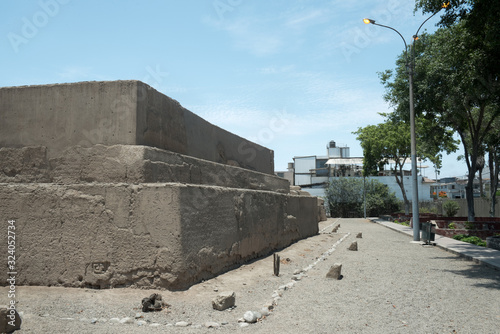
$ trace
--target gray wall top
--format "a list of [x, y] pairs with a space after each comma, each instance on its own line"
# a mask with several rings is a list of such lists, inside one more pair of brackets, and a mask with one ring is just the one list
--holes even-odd
[[181, 106], [178, 102], [139, 81], [88, 82], [0, 88], [0, 147], [20, 147], [38, 145], [47, 146], [49, 156], [58, 156], [66, 149], [73, 146], [89, 147], [96, 144], [111, 145], [119, 144], [151, 146], [211, 161], [240, 167], [270, 174], [274, 173], [274, 156], [273, 151], [233, 134], [210, 123]]

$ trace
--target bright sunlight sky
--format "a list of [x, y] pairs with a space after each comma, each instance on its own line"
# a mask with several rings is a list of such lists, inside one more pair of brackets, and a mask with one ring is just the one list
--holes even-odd
[[[352, 132], [361, 127], [382, 122], [379, 112], [389, 112], [390, 108], [383, 99], [384, 90], [376, 73], [394, 67], [396, 57], [404, 50], [403, 40], [393, 31], [372, 25], [365, 25], [361, 19], [367, 17], [398, 29], [409, 43], [418, 26], [429, 16], [414, 12], [414, 0], [360, 0], [142, 0], [1, 0], [0, 5], [0, 87], [85, 81], [138, 79], [147, 83], [213, 124], [274, 150], [276, 170], [284, 170], [296, 155], [326, 155], [326, 144], [331, 140], [351, 148], [351, 157], [362, 156], [362, 149]], [[456, 160], [457, 154], [445, 157], [440, 177], [466, 175], [466, 165]], [[436, 30], [437, 15], [423, 26], [430, 32]], [[423, 175], [434, 178], [434, 171], [430, 163]]]

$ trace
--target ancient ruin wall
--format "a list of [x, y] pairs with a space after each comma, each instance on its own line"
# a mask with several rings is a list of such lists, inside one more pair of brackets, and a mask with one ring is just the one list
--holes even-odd
[[129, 145], [146, 145], [219, 163], [237, 166], [269, 174], [274, 174], [274, 158], [273, 151], [251, 142], [211, 124], [183, 107], [179, 103], [139, 81], [114, 81], [110, 82], [84, 82], [68, 84], [10, 87], [0, 88], [0, 147], [46, 146], [50, 157], [58, 156], [67, 148], [73, 146], [90, 147], [97, 144], [110, 145], [120, 144]]
[[[236, 167], [221, 165], [149, 147], [116, 145], [112, 147], [98, 145], [91, 148], [70, 148], [61, 157], [48, 159], [44, 148], [0, 149], [0, 170], [10, 174], [1, 173], [0, 194], [0, 227], [5, 229], [8, 220], [16, 220], [17, 250], [17, 283], [25, 285], [54, 285], [104, 288], [130, 286], [176, 289], [183, 289], [203, 279], [207, 279], [246, 261], [286, 246], [295, 241], [318, 233], [317, 201], [315, 197], [291, 195], [288, 191], [286, 180]], [[190, 181], [186, 183], [170, 182], [140, 182], [151, 177], [150, 165], [155, 165], [171, 178]], [[40, 182], [23, 182], [32, 175], [38, 175]], [[223, 171], [224, 177], [218, 179], [216, 165]], [[1, 234], [0, 243], [7, 245], [6, 234]]]
[[[16, 245], [16, 283], [26, 285], [54, 285], [101, 288], [131, 286], [176, 289], [184, 289], [201, 280], [212, 277], [239, 264], [317, 233], [319, 216], [317, 199], [303, 192], [291, 194], [289, 182], [273, 175], [273, 152], [212, 125], [183, 108], [180, 104], [138, 81], [118, 81], [39, 86], [0, 88], [0, 229], [7, 231], [8, 221], [15, 221]], [[0, 243], [7, 246], [7, 233], [0, 233]]]

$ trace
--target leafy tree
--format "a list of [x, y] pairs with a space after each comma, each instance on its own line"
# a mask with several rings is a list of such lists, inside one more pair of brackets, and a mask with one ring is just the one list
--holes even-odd
[[[377, 167], [382, 168], [385, 164], [394, 163], [393, 173], [397, 183], [401, 190], [406, 214], [409, 214], [410, 203], [407, 197], [403, 180], [403, 168], [405, 163], [410, 161], [411, 155], [411, 151], [410, 124], [396, 113], [391, 114], [380, 114], [386, 117], [385, 122], [377, 125], [370, 125], [364, 128], [360, 128], [355, 132], [363, 150], [364, 158], [363, 169], [364, 175], [377, 175]], [[441, 150], [456, 150], [456, 143], [453, 139], [452, 132], [448, 130], [444, 130], [430, 119], [419, 117], [416, 121], [418, 128], [427, 130], [419, 132], [418, 140], [419, 145], [417, 154], [422, 158], [431, 160], [438, 170], [441, 166]]]
[[366, 211], [368, 216], [379, 216], [383, 214], [391, 213], [399, 209], [398, 201], [394, 193], [390, 193], [388, 186], [375, 180], [364, 180], [361, 178], [347, 177], [331, 178], [325, 192], [331, 215], [337, 217], [348, 217], [352, 216], [363, 217], [364, 208], [363, 193], [365, 193], [366, 199]]
[[[460, 22], [464, 24], [464, 28], [472, 35], [477, 37], [470, 49], [481, 50], [486, 56], [482, 65], [488, 74], [489, 72], [492, 77], [498, 79], [500, 72], [500, 62], [497, 61], [500, 59], [500, 29], [500, 2], [489, 0], [451, 0], [449, 5], [441, 17], [440, 26], [449, 28]], [[416, 9], [422, 9], [424, 13], [433, 13], [441, 7], [443, 0], [416, 0]]]
[[368, 156], [371, 160], [364, 159], [363, 168], [364, 175], [374, 175], [373, 171], [376, 171], [378, 166], [394, 163], [393, 173], [397, 183], [401, 190], [405, 207], [405, 214], [409, 213], [410, 202], [407, 197], [403, 180], [403, 168], [405, 163], [410, 160], [411, 153], [410, 128], [409, 124], [395, 120], [387, 120], [386, 122], [375, 125], [370, 125], [359, 129], [353, 133], [358, 135], [357, 138], [360, 142], [365, 157]]
[[325, 192], [330, 210], [331, 217], [349, 217], [354, 213], [359, 216], [359, 207], [362, 203], [363, 197], [363, 191], [362, 184], [358, 178], [350, 177], [341, 177], [337, 178], [332, 178], [329, 182]]
[[[495, 163], [495, 141], [499, 136], [498, 126], [493, 126], [500, 116], [500, 85], [499, 81], [500, 71], [500, 38], [500, 2], [485, 0], [454, 0], [441, 19], [440, 25], [445, 28], [438, 30], [427, 43], [421, 43], [425, 48], [425, 53], [421, 55], [420, 64], [425, 75], [421, 82], [421, 96], [425, 96], [423, 107], [430, 115], [438, 115], [455, 129], [460, 136], [464, 146], [465, 158], [469, 173], [466, 191], [468, 206], [468, 220], [474, 221], [473, 181], [478, 168], [478, 159], [486, 149], [489, 153], [489, 163], [492, 174], [492, 181], [498, 186], [498, 169]], [[432, 0], [416, 0], [416, 7], [432, 13], [442, 1]], [[495, 197], [491, 197], [494, 208]], [[493, 209], [489, 214], [495, 214]]]
[[384, 214], [390, 214], [399, 210], [399, 202], [394, 192], [390, 192], [388, 186], [374, 179], [370, 179], [365, 182], [366, 202], [366, 208], [367, 216], [373, 217], [377, 217]]
[[[487, 134], [494, 130], [493, 123], [499, 115], [497, 79], [491, 77], [486, 73], [482, 64], [486, 56], [484, 52], [471, 48], [471, 45], [476, 45], [477, 36], [472, 35], [462, 22], [445, 29], [440, 29], [433, 35], [423, 35], [421, 39], [416, 42], [415, 54], [417, 55], [415, 69], [415, 109], [417, 116], [430, 121], [443, 129], [451, 129], [459, 135], [464, 149], [464, 155], [469, 173], [466, 193], [468, 204], [468, 217], [469, 221], [474, 221], [473, 181], [478, 168], [479, 158], [483, 152]], [[382, 79], [387, 90], [386, 99], [397, 106], [396, 113], [402, 117], [407, 113], [404, 107], [408, 98], [407, 89], [405, 82], [406, 74], [399, 65], [393, 81], [391, 71], [386, 71]], [[399, 63], [404, 59], [404, 55], [400, 55]]]

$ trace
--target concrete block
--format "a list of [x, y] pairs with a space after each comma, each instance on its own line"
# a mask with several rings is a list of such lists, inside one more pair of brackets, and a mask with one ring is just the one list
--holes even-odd
[[358, 251], [358, 246], [357, 241], [353, 241], [349, 247], [348, 246], [348, 250], [354, 251]]
[[215, 297], [212, 301], [212, 307], [217, 310], [222, 311], [235, 306], [235, 299], [236, 297], [235, 292], [231, 291], [227, 291], [229, 292], [222, 292]]
[[327, 278], [336, 279], [338, 280], [342, 278], [341, 272], [342, 264], [340, 263], [335, 263], [329, 270], [327, 274], [326, 275]]

